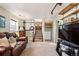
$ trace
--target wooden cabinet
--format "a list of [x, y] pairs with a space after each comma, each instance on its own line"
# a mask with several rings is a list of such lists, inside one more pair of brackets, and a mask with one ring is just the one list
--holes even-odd
[[23, 29], [19, 31], [19, 36], [22, 37], [26, 36], [26, 31], [24, 26]]
[[26, 36], [25, 33], [25, 31], [19, 31], [19, 36], [22, 37]]

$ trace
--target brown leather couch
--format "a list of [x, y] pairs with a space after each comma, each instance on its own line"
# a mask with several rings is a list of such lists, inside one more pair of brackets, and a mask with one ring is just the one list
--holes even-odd
[[22, 38], [20, 36], [17, 40], [17, 44], [13, 50], [12, 49], [12, 54], [13, 56], [17, 56], [21, 54], [24, 49], [25, 49], [28, 42], [28, 41], [26, 37]]
[[[15, 46], [16, 47], [11, 47], [10, 45], [7, 49], [5, 46], [4, 52], [3, 54], [0, 50], [0, 52], [3, 56], [4, 55], [19, 56], [26, 47], [27, 42], [28, 44], [28, 39], [25, 37], [18, 37], [17, 36], [15, 33], [11, 33], [5, 32], [3, 33], [7, 35], [5, 36], [9, 39], [11, 36], [15, 37], [17, 37], [17, 42]], [[1, 46], [0, 48], [2, 48]], [[5, 53], [5, 51], [6, 51], [6, 52]]]
[[0, 46], [0, 56], [10, 56], [11, 54], [10, 47], [8, 47]]
[[[7, 46], [0, 46], [0, 56], [7, 56], [12, 55], [10, 53], [12, 52], [9, 50], [11, 50], [10, 46], [6, 47]], [[4, 33], [0, 33], [0, 40], [6, 36]]]
[[22, 52], [26, 47], [26, 42], [24, 41], [20, 42], [18, 42], [18, 44], [13, 48], [12, 53], [13, 56], [17, 56], [21, 54]]

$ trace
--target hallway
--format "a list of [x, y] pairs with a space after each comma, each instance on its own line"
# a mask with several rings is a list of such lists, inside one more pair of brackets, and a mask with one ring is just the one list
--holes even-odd
[[28, 43], [27, 47], [26, 48], [22, 53], [21, 56], [58, 56], [57, 52], [55, 50], [56, 47], [54, 43], [50, 42], [35, 42], [31, 43]]
[[42, 35], [42, 30], [37, 30], [39, 31], [36, 31], [35, 35], [34, 42], [42, 42], [43, 40], [43, 35], [42, 37], [43, 33]]

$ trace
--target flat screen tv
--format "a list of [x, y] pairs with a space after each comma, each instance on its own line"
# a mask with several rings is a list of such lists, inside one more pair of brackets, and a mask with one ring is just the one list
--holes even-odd
[[78, 45], [79, 45], [79, 23], [74, 23], [76, 24], [64, 24], [62, 25], [62, 29], [60, 29], [60, 31], [62, 34], [61, 38], [65, 40], [75, 44]]

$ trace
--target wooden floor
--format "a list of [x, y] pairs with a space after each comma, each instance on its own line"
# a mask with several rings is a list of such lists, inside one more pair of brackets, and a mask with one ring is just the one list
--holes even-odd
[[33, 43], [28, 43], [27, 48], [22, 52], [21, 56], [58, 56], [58, 55], [55, 49], [56, 49], [56, 45], [54, 43], [50, 42], [31, 42]]

